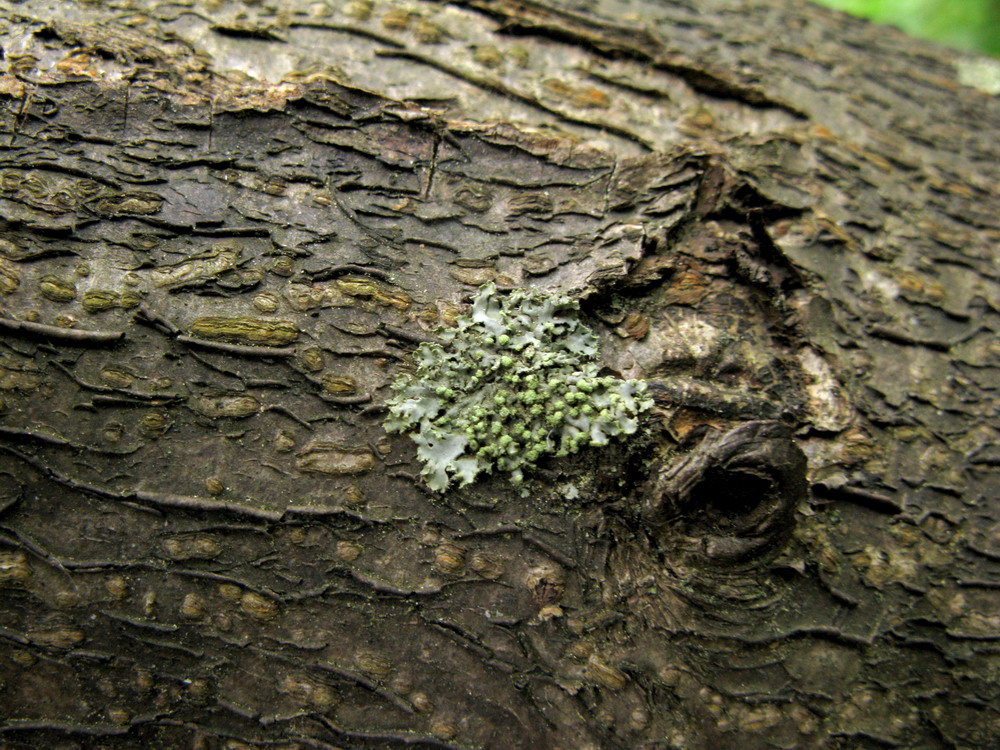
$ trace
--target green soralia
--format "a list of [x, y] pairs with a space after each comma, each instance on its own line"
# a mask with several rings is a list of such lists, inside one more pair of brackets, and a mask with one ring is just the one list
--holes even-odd
[[481, 472], [508, 471], [514, 484], [523, 481], [523, 472], [545, 455], [566, 456], [587, 445], [606, 445], [611, 437], [636, 433], [639, 414], [653, 405], [644, 382], [598, 375], [598, 337], [578, 319], [579, 303], [570, 298], [519, 289], [503, 297], [492, 283], [481, 287], [473, 301], [471, 314], [439, 333], [439, 343], [422, 343], [415, 352], [416, 373], [400, 375], [393, 384], [395, 394], [388, 402], [390, 414], [384, 425], [389, 432], [410, 432], [424, 466], [422, 473], [431, 489], [442, 492], [456, 478], [462, 486], [472, 482]]

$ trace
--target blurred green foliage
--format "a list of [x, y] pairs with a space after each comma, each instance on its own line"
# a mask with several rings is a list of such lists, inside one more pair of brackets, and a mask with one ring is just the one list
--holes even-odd
[[1000, 56], [1000, 0], [816, 0], [821, 4], [881, 23], [894, 25], [912, 35], [929, 39], [960, 49]]

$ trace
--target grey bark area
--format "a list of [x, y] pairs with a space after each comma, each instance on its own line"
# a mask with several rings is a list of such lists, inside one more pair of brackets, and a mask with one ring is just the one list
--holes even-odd
[[[784, 2], [383, 2], [25, 2], [4, 5], [0, 172], [0, 740], [8, 748], [982, 748], [1000, 745], [1000, 511], [998, 507], [998, 99], [957, 83], [957, 54], [802, 3]], [[472, 293], [485, 282], [572, 295], [600, 339], [605, 372], [648, 380], [656, 404], [633, 439], [539, 463], [520, 492], [498, 474], [441, 494], [425, 487], [410, 439], [382, 429], [392, 379], [412, 366], [411, 350], [465, 312]]]

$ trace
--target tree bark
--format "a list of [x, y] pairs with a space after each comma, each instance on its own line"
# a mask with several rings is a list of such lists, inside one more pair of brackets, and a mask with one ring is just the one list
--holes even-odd
[[[0, 729], [5, 747], [904, 748], [974, 748], [1000, 745], [997, 644], [1000, 634], [1000, 510], [997, 506], [998, 99], [958, 83], [959, 54], [804, 3], [469, 0], [465, 2], [25, 2], [4, 5], [0, 198]], [[599, 338], [606, 372], [647, 380], [656, 402], [638, 437], [539, 464], [521, 492], [498, 474], [441, 494], [425, 487], [410, 439], [382, 429], [392, 379], [411, 366], [411, 349], [465, 312], [472, 292], [486, 282], [572, 295]]]

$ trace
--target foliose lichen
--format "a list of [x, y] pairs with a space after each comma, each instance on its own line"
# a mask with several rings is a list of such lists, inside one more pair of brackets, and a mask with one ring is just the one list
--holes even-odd
[[394, 383], [385, 428], [391, 432], [410, 432], [424, 466], [422, 473], [431, 489], [442, 492], [456, 479], [460, 486], [471, 483], [480, 473], [509, 472], [512, 483], [522, 483], [525, 471], [546, 455], [565, 456], [588, 446], [606, 445], [610, 438], [637, 432], [639, 414], [652, 405], [644, 382], [599, 375], [597, 336], [578, 320], [579, 303], [570, 298], [520, 289], [502, 297], [492, 283], [483, 286], [473, 299], [471, 315], [458, 318], [454, 327], [439, 331], [439, 342], [421, 344], [414, 353], [416, 373], [400, 375]]

